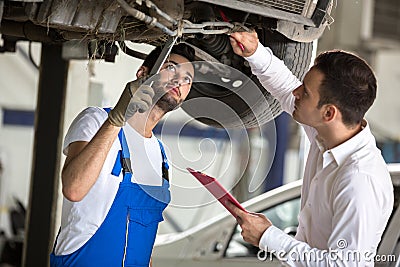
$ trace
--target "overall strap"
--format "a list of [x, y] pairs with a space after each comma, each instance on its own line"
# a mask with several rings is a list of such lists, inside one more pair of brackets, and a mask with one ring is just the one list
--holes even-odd
[[[124, 174], [127, 173], [133, 173], [132, 171], [130, 158], [130, 154], [126, 139], [122, 127], [118, 134], [118, 136], [121, 146], [122, 150], [118, 151], [117, 157], [113, 168], [111, 173], [116, 176], [120, 176], [119, 175], [121, 171], [122, 170]], [[103, 108], [107, 113], [112, 109], [110, 108]]]
[[168, 160], [163, 146], [161, 141], [158, 138], [157, 140], [159, 144], [162, 156], [163, 161], [162, 164], [162, 174], [163, 178], [169, 181], [169, 171], [168, 173], [169, 167]]
[[[122, 169], [124, 174], [128, 172], [132, 174], [134, 172], [132, 172], [130, 156], [129, 150], [125, 136], [122, 127], [119, 133], [118, 132], [118, 136], [122, 149], [118, 153], [114, 166], [111, 173], [116, 176], [120, 176], [119, 175]], [[163, 162], [162, 163], [162, 177], [168, 181], [169, 181], [169, 176], [168, 169], [169, 171], [169, 166], [166, 154], [163, 146], [160, 140], [158, 139], [156, 140], [158, 141], [160, 148]], [[107, 113], [112, 109], [110, 108], [103, 108]]]
[[122, 127], [119, 133], [118, 132], [118, 136], [122, 149], [123, 150], [119, 152], [122, 153], [122, 162], [121, 160], [122, 165], [122, 169], [125, 175], [126, 172], [133, 173], [132, 171], [130, 157], [129, 149], [127, 143]]

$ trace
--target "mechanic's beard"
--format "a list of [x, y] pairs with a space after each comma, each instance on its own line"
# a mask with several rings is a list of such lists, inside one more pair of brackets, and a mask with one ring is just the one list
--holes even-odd
[[159, 82], [153, 86], [155, 94], [152, 101], [156, 101], [154, 106], [156, 106], [166, 113], [171, 111], [179, 107], [182, 103], [182, 100], [178, 101], [174, 98], [168, 93], [164, 91], [165, 86], [161, 86]]

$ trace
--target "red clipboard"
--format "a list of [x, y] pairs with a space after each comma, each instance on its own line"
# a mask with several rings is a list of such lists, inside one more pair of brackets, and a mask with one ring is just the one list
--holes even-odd
[[203, 173], [198, 171], [196, 171], [190, 168], [186, 168], [200, 183], [204, 185], [209, 192], [236, 218], [237, 214], [232, 211], [225, 203], [228, 200], [238, 207], [239, 208], [247, 213], [248, 211], [244, 208], [241, 205], [219, 182], [214, 178]]

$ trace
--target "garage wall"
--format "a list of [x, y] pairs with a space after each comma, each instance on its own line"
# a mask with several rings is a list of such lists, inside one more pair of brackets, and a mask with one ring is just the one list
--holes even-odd
[[400, 141], [399, 131], [400, 119], [398, 113], [400, 105], [395, 97], [399, 86], [400, 78], [400, 72], [397, 66], [400, 58], [400, 42], [398, 37], [387, 33], [396, 32], [397, 26], [396, 18], [389, 14], [385, 16], [382, 10], [376, 7], [379, 5], [388, 5], [387, 10], [395, 10], [395, 6], [391, 9], [390, 8], [391, 1], [383, 1], [378, 4], [377, 0], [364, 0], [362, 1], [353, 0], [349, 1], [337, 1], [337, 7], [332, 14], [336, 21], [328, 27], [319, 41], [319, 52], [332, 49], [341, 49], [353, 52], [363, 57], [371, 65], [374, 70], [378, 80], [378, 92], [376, 101], [368, 112], [366, 116], [371, 125], [371, 129], [379, 141], [384, 142], [391, 138], [395, 143]]
[[367, 117], [373, 125], [372, 125], [383, 138], [392, 138], [396, 140], [400, 140], [400, 107], [398, 95], [399, 95], [400, 79], [400, 68], [397, 66], [400, 61], [400, 49], [393, 49], [389, 50], [379, 50], [375, 55], [374, 60], [375, 72], [378, 79], [378, 85], [377, 98], [367, 115]]
[[[33, 111], [36, 105], [38, 78], [38, 71], [29, 60], [28, 53], [28, 42], [20, 44], [16, 53], [10, 53], [0, 54], [0, 156], [0, 160], [3, 165], [3, 172], [0, 176], [0, 228], [9, 233], [9, 225], [8, 208], [14, 205], [13, 197], [20, 199], [26, 206], [28, 197], [32, 152], [34, 131], [33, 127], [13, 125], [4, 125], [3, 120], [2, 108]], [[32, 44], [32, 52], [36, 61], [39, 62], [39, 58], [40, 44]]]

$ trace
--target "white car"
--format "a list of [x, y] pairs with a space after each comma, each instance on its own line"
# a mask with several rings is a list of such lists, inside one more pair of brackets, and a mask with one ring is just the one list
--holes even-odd
[[[236, 220], [227, 212], [226, 212], [216, 217], [187, 230], [182, 232], [158, 235], [153, 253], [153, 267], [204, 266], [212, 267], [216, 266], [220, 267], [227, 266], [231, 267], [242, 266], [280, 266], [281, 264], [275, 257], [261, 253], [259, 248], [253, 246], [243, 241]], [[298, 222], [297, 217], [300, 206], [300, 192], [302, 180], [298, 180], [265, 193], [241, 204], [246, 208], [251, 211], [264, 213], [270, 219], [274, 225], [290, 234], [295, 234]], [[394, 209], [378, 249], [378, 253], [382, 262], [376, 262], [375, 266], [400, 266], [400, 210], [399, 206], [400, 190], [400, 164], [389, 165], [395, 192], [395, 200]]]

